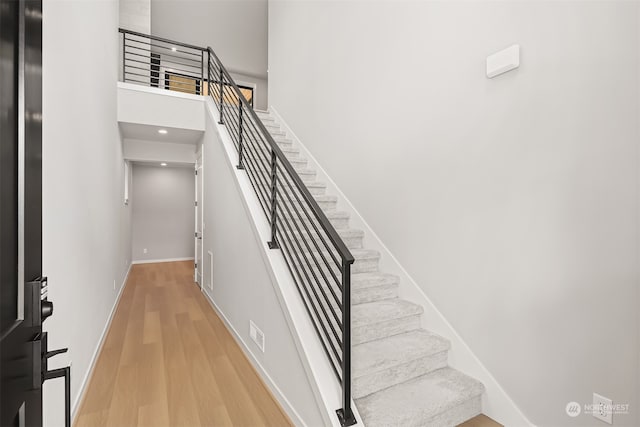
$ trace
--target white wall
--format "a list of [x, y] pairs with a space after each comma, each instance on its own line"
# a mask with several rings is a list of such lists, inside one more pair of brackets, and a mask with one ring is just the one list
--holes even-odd
[[119, 122], [131, 123], [182, 129], [186, 129], [204, 131], [204, 105], [203, 98], [199, 96], [143, 86], [135, 84], [118, 82], [118, 93], [117, 118]]
[[[156, 165], [133, 164], [132, 175], [132, 186], [130, 195], [132, 214], [132, 256], [134, 262], [155, 260], [194, 258], [194, 241], [195, 219], [194, 214], [195, 188], [194, 171], [193, 167], [163, 167]], [[146, 255], [143, 249], [147, 249]]]
[[203, 47], [212, 47], [227, 69], [231, 71], [266, 78], [267, 66], [267, 0], [218, 0], [214, 1], [182, 0], [171, 1], [161, 0], [151, 0], [151, 30], [153, 35]]
[[150, 34], [151, 28], [151, 0], [119, 0], [119, 26], [122, 28], [146, 34]]
[[[275, 385], [304, 423], [309, 426], [319, 426], [324, 424], [311, 387], [276, 292], [268, 269], [260, 252], [264, 242], [257, 239], [250, 215], [246, 209], [234, 175], [235, 166], [229, 162], [216, 131], [216, 125], [212, 116], [206, 115], [206, 131], [203, 139], [204, 187], [204, 227], [203, 236], [204, 291], [215, 304], [238, 336], [246, 345], [252, 359], [260, 365], [259, 370], [266, 383]], [[254, 344], [249, 335], [249, 319], [253, 321], [265, 334], [265, 353]], [[213, 253], [213, 270], [210, 264], [208, 252]]]
[[195, 163], [196, 157], [196, 148], [194, 144], [151, 141], [132, 139], [124, 139], [124, 155], [127, 160], [161, 163], [162, 162], [186, 164], [191, 163]]
[[[632, 415], [614, 417], [614, 425], [640, 425], [638, 410], [638, 308], [638, 219], [640, 24], [638, 2], [367, 2], [269, 1], [269, 103], [280, 113], [402, 264], [443, 313], [530, 420], [541, 426], [600, 425], [587, 414], [574, 419], [565, 414], [566, 402], [590, 403], [594, 391], [631, 406]], [[523, 49], [520, 69], [492, 80], [485, 78], [485, 56], [517, 42]]]
[[211, 46], [230, 73], [244, 75], [243, 81], [249, 81], [256, 84], [259, 92], [257, 108], [267, 108], [267, 0], [219, 0], [211, 1], [189, 0], [170, 1], [162, 0], [151, 0], [151, 31], [153, 35], [199, 46]]
[[[51, 348], [69, 347], [69, 353], [50, 360], [51, 369], [72, 362], [71, 389], [73, 403], [77, 398], [108, 318], [124, 279], [131, 259], [130, 222], [130, 209], [124, 205], [124, 167], [121, 142], [116, 117], [116, 85], [118, 69], [118, 1], [70, 1], [56, 0], [43, 2], [43, 270], [49, 279], [49, 297], [54, 303], [54, 315], [44, 323]], [[64, 424], [64, 389], [62, 380], [51, 380], [44, 385], [44, 421], [46, 426], [59, 426]], [[78, 60], [79, 52], [86, 63], [92, 64], [90, 73], [83, 67], [68, 67]]]

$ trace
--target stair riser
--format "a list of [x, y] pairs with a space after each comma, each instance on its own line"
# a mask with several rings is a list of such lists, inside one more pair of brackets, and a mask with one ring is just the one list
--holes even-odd
[[313, 186], [315, 187], [307, 187], [311, 195], [324, 195], [326, 191], [326, 187], [317, 187]]
[[316, 174], [315, 172], [305, 173], [298, 171], [298, 174], [300, 178], [301, 178], [303, 182], [312, 182], [316, 180]]
[[374, 287], [362, 289], [354, 289], [352, 285], [352, 304], [361, 304], [388, 299], [397, 298], [398, 296], [398, 285], [383, 285]]
[[[352, 265], [351, 270], [353, 274], [367, 272], [374, 272], [378, 270], [379, 257], [374, 257], [370, 258], [358, 259], [357, 257]], [[322, 259], [314, 246], [311, 243], [310, 246], [313, 250], [316, 259], [320, 260]], [[325, 253], [324, 256], [328, 261], [333, 259], [331, 257], [328, 253]], [[336, 266], [335, 272], [338, 276], [340, 274]], [[305, 250], [305, 254], [309, 252], [306, 247], [303, 246]], [[335, 266], [335, 263], [331, 264]]]
[[291, 147], [293, 146], [293, 142], [291, 140], [287, 140], [282, 138], [274, 138], [275, 142], [281, 147]]
[[409, 380], [447, 366], [447, 351], [444, 351], [415, 360], [381, 371], [355, 378], [353, 378], [353, 395], [356, 399]]
[[[316, 202], [324, 212], [331, 211], [335, 211], [338, 206], [338, 201], [336, 200], [322, 201], [324, 200], [316, 200]], [[294, 201], [293, 205], [298, 209], [301, 203], [294, 199]], [[302, 204], [306, 205], [306, 203], [303, 199]]]
[[[349, 249], [361, 249], [363, 246], [363, 236], [341, 236], [342, 240]], [[323, 245], [318, 236], [315, 232], [311, 232], [311, 238], [315, 240], [321, 248]], [[304, 238], [308, 240], [309, 238], [309, 234], [305, 234]], [[330, 245], [331, 244], [328, 239], [324, 237], [325, 241]], [[299, 234], [296, 232], [296, 238], [299, 238]], [[353, 290], [352, 293], [353, 296]]]
[[[321, 195], [325, 195], [326, 190], [326, 186], [314, 185], [309, 185], [317, 183], [314, 181], [309, 181], [302, 179], [302, 175], [301, 178], [306, 187], [309, 191], [311, 195], [317, 196]], [[297, 202], [295, 196], [290, 194], [288, 197], [286, 194], [281, 194], [282, 199], [290, 206], [291, 202]], [[286, 190], [289, 191], [289, 185], [282, 180], [278, 181], [283, 185], [284, 188], [280, 188], [280, 192], [282, 193]], [[302, 196], [298, 193], [298, 197], [302, 200]], [[289, 182], [293, 188], [294, 184], [289, 181]]]
[[294, 160], [294, 161], [300, 159], [300, 154], [298, 150], [288, 147], [287, 146], [287, 151], [283, 150], [283, 152], [287, 158], [287, 159]]
[[[349, 228], [349, 218], [337, 218], [335, 219], [329, 219], [329, 222], [333, 225], [336, 230]], [[312, 230], [312, 226], [310, 222], [305, 219], [304, 222], [306, 226], [309, 230]], [[302, 222], [299, 218], [294, 219], [299, 225], [300, 228], [303, 229]], [[287, 219], [290, 223], [292, 219], [287, 215]], [[293, 229], [296, 229], [294, 225], [292, 224]], [[317, 221], [316, 224], [317, 226]]]
[[352, 344], [355, 345], [395, 335], [417, 329], [420, 327], [420, 314], [401, 318], [358, 327], [352, 329]]
[[347, 237], [342, 237], [342, 239], [346, 246], [350, 249], [359, 249], [363, 248], [363, 236], [351, 236]]
[[[417, 427], [426, 425], [436, 427], [449, 427], [458, 425], [480, 414], [482, 410], [481, 396], [477, 396], [459, 405], [432, 418], [415, 424], [404, 424]], [[367, 424], [368, 427], [371, 424]]]
[[295, 171], [298, 172], [301, 170], [305, 169], [307, 166], [307, 160], [305, 159], [289, 159], [289, 161], [294, 168]]
[[379, 265], [379, 256], [374, 258], [358, 259], [355, 260], [354, 264], [352, 264], [351, 271], [353, 274], [369, 272], [374, 272], [378, 271]]

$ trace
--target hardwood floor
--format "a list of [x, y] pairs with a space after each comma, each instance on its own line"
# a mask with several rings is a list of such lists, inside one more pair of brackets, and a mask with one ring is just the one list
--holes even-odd
[[174, 263], [140, 264], [133, 266], [75, 422], [75, 427], [96, 426], [288, 426], [292, 424], [269, 392], [224, 325], [193, 281], [193, 262], [172, 262]]
[[492, 419], [483, 414], [481, 414], [459, 425], [458, 427], [501, 427], [503, 426]]

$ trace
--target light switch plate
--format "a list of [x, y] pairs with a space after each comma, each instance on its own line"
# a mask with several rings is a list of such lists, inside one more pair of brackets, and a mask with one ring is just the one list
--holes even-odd
[[518, 68], [520, 64], [520, 46], [516, 44], [509, 47], [487, 57], [486, 64], [486, 73], [488, 78], [492, 78], [512, 70]]
[[263, 332], [256, 326], [254, 322], [250, 320], [250, 337], [262, 351], [264, 354], [265, 350], [265, 337]]

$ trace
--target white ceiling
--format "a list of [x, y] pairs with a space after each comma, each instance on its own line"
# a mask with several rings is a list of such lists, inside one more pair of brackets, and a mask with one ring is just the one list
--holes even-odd
[[[172, 168], [170, 167], [181, 168], [189, 168], [194, 169], [194, 163], [171, 162], [169, 161], [165, 162], [157, 161], [132, 161], [131, 163], [134, 165], [148, 166], [155, 167], [167, 167]], [[166, 163], [166, 166], [162, 166], [161, 163]]]
[[[187, 129], [165, 127], [132, 123], [119, 122], [123, 134], [123, 138], [159, 142], [177, 143], [184, 144], [196, 144], [200, 139], [203, 133], [202, 131], [191, 130]], [[157, 132], [161, 129], [167, 130], [167, 134], [161, 134]]]

